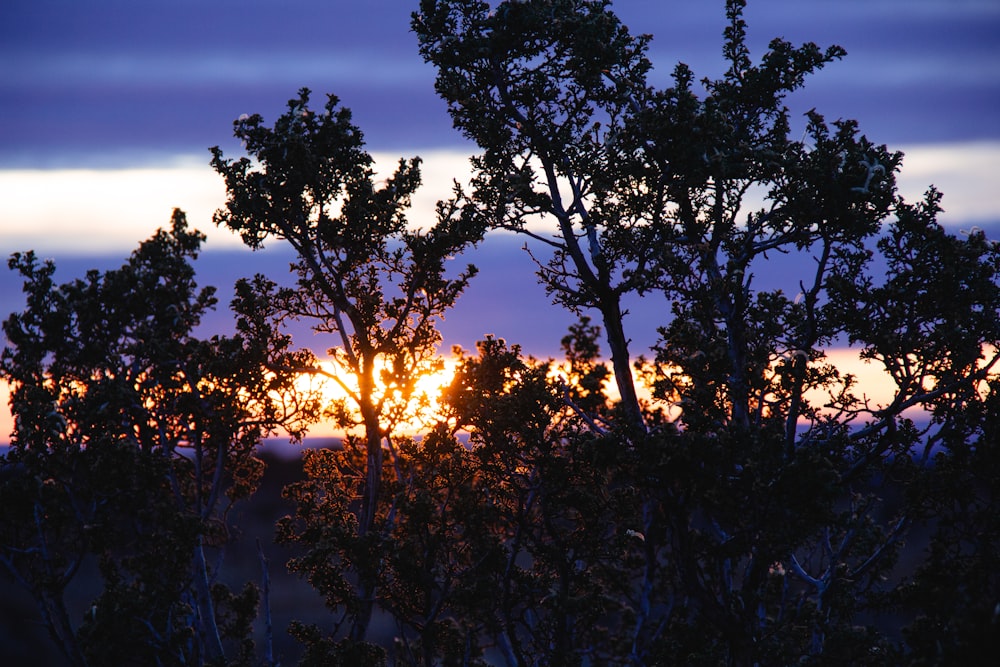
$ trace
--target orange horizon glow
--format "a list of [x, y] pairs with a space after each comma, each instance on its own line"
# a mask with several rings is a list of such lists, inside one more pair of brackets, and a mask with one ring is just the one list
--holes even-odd
[[[439, 401], [442, 390], [452, 382], [459, 358], [450, 356], [442, 356], [440, 369], [420, 377], [404, 410], [412, 415], [397, 422], [392, 430], [395, 435], [416, 436], [433, 424], [442, 413]], [[897, 389], [894, 382], [878, 362], [861, 360], [857, 350], [846, 348], [834, 348], [826, 351], [825, 363], [830, 363], [844, 375], [851, 374], [856, 378], [854, 394], [869, 401], [873, 407], [888, 405], [893, 399]], [[348, 393], [337, 381], [329, 377], [303, 375], [298, 384], [300, 390], [315, 390], [320, 392], [325, 409], [337, 401], [350, 400]], [[15, 426], [10, 407], [10, 386], [0, 380], [0, 445], [9, 444], [9, 437]], [[308, 431], [307, 438], [339, 438], [352, 431], [340, 428], [328, 418], [313, 425]], [[357, 385], [348, 373], [341, 371], [332, 359], [320, 359], [321, 368], [332, 376], [336, 376], [350, 389]], [[816, 405], [823, 406], [829, 398], [825, 389], [807, 392], [806, 399]], [[617, 391], [613, 375], [609, 375], [604, 386], [611, 400], [617, 399]], [[560, 362], [554, 362], [550, 373], [552, 377], [565, 376], [566, 368]], [[639, 383], [640, 399], [651, 400], [649, 388]], [[920, 411], [920, 407], [913, 407], [907, 412]]]
[[[440, 357], [441, 369], [420, 375], [416, 381], [413, 393], [407, 401], [405, 412], [413, 415], [396, 423], [393, 434], [412, 436], [427, 428], [441, 412], [439, 400], [442, 390], [451, 383], [458, 361], [457, 357]], [[342, 370], [332, 358], [321, 358], [318, 365], [328, 375], [303, 374], [295, 384], [302, 391], [320, 391], [325, 409], [340, 401], [346, 401], [350, 404], [352, 400], [348, 391], [357, 392], [357, 382], [349, 372]], [[307, 437], [342, 437], [360, 426], [344, 430], [328, 419], [310, 426]], [[385, 402], [390, 403], [393, 397], [388, 396]], [[384, 395], [385, 388], [381, 388], [380, 393]], [[375, 373], [379, 376], [380, 367]]]

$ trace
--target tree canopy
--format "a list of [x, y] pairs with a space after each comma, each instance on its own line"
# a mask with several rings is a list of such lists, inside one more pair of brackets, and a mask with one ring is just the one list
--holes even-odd
[[[294, 551], [287, 568], [308, 580], [330, 609], [328, 624], [291, 623], [305, 665], [973, 664], [997, 648], [1000, 590], [997, 421], [1000, 332], [1000, 246], [978, 230], [956, 237], [938, 224], [939, 192], [910, 203], [895, 188], [904, 156], [868, 138], [854, 120], [827, 120], [817, 109], [793, 118], [786, 101], [818, 70], [845, 56], [843, 49], [773, 40], [759, 58], [749, 52], [742, 0], [727, 1], [721, 78], [700, 80], [681, 62], [664, 89], [650, 83], [649, 37], [630, 33], [604, 0], [421, 0], [411, 24], [457, 130], [477, 144], [472, 182], [438, 205], [435, 225], [415, 230], [405, 215], [420, 180], [419, 159], [401, 160], [392, 175], [378, 183], [359, 128], [333, 95], [316, 111], [305, 88], [270, 127], [256, 114], [234, 125], [248, 155], [231, 160], [215, 147], [211, 164], [227, 183], [227, 201], [214, 217], [255, 249], [274, 240], [295, 250], [292, 287], [260, 274], [236, 285], [237, 336], [201, 340], [191, 332], [215, 296], [196, 289], [190, 264], [202, 238], [175, 212], [172, 227], [143, 244], [122, 269], [57, 286], [32, 253], [14, 255], [9, 265], [25, 279], [26, 310], [8, 317], [1, 371], [12, 384], [16, 431], [1, 471], [0, 563], [34, 595], [54, 638], [73, 664], [120, 664], [125, 654], [167, 664], [275, 664], [253, 643], [251, 621], [266, 604], [252, 583], [238, 593], [211, 584], [219, 573], [204, 554], [227, 546], [215, 523], [225, 503], [250, 498], [263, 471], [254, 447], [278, 426], [300, 439], [319, 419], [344, 429], [343, 447], [303, 452], [304, 477], [284, 489], [291, 512], [276, 525], [276, 541]], [[457, 369], [433, 413], [416, 388], [419, 377], [442, 367], [438, 322], [458, 301], [477, 270], [452, 266], [490, 233], [523, 234], [553, 305], [580, 316], [562, 341], [563, 361], [533, 359], [512, 342], [486, 335], [474, 351], [456, 349]], [[98, 559], [104, 588], [86, 619], [68, 617], [65, 590], [85, 558]], [[830, 351], [848, 345], [892, 380], [892, 397], [876, 403]], [[649, 351], [631, 349], [626, 296], [660, 314], [659, 340]], [[777, 255], [796, 258], [783, 290], [761, 285], [756, 277]], [[290, 338], [285, 326], [302, 318], [329, 344], [323, 355]], [[326, 377], [344, 391], [340, 402], [302, 389], [301, 376]], [[426, 417], [422, 433], [400, 428], [415, 411]], [[172, 552], [168, 567], [153, 557], [151, 540]]]

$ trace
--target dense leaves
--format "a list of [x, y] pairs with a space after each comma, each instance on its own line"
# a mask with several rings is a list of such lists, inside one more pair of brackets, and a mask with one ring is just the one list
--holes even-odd
[[[299, 258], [292, 268], [298, 279], [295, 288], [280, 288], [263, 276], [237, 286], [243, 299], [235, 305], [247, 322], [266, 313], [261, 339], [279, 333], [274, 326], [291, 319], [305, 319], [333, 344], [325, 352], [332, 357], [333, 370], [321, 366], [313, 353], [304, 353], [296, 366], [281, 368], [331, 379], [347, 396], [326, 413], [345, 429], [361, 426], [362, 439], [348, 438], [345, 457], [357, 452], [362, 460], [343, 460], [344, 484], [362, 498], [357, 523], [344, 528], [343, 538], [355, 533], [364, 553], [349, 558], [348, 568], [359, 577], [356, 594], [349, 606], [352, 619], [351, 640], [359, 642], [365, 638], [374, 607], [381, 557], [376, 547], [391, 524], [381, 508], [385, 445], [396, 460], [393, 441], [400, 423], [425, 407], [428, 399], [417, 390], [418, 379], [443, 367], [436, 348], [442, 339], [435, 325], [453, 304], [477, 270], [471, 264], [454, 278], [446, 275], [446, 260], [481, 237], [476, 225], [465, 216], [460, 200], [438, 207], [438, 223], [428, 230], [411, 230], [404, 214], [420, 181], [419, 160], [401, 160], [394, 173], [377, 186], [371, 158], [363, 149], [361, 132], [350, 123], [350, 113], [331, 95], [321, 114], [308, 107], [310, 92], [304, 88], [270, 129], [257, 114], [237, 121], [234, 129], [253, 159], [225, 160], [218, 148], [213, 149], [213, 167], [227, 180], [227, 207], [216, 212], [215, 221], [239, 233], [254, 249], [270, 236], [290, 244]], [[343, 580], [339, 586], [342, 595], [352, 586]]]
[[[2, 353], [2, 373], [12, 386], [12, 407], [16, 420], [11, 450], [3, 460], [0, 558], [5, 570], [32, 592], [58, 645], [72, 664], [116, 664], [220, 662], [232, 631], [219, 623], [223, 615], [253, 613], [257, 600], [254, 591], [238, 596], [212, 589], [219, 573], [208, 561], [228, 540], [227, 507], [253, 493], [264, 467], [254, 450], [262, 435], [279, 423], [296, 423], [271, 397], [289, 391], [291, 378], [263, 377], [262, 351], [240, 338], [197, 339], [191, 332], [215, 301], [212, 288], [197, 290], [190, 260], [196, 256], [204, 236], [187, 228], [184, 214], [176, 211], [170, 227], [142, 244], [122, 268], [56, 285], [52, 262], [40, 263], [33, 253], [13, 255], [9, 265], [23, 276], [28, 306], [3, 323], [9, 344]], [[66, 592], [95, 567], [104, 586], [83, 621], [68, 616]], [[238, 642], [251, 639], [245, 627], [232, 637]]]
[[[975, 231], [965, 239], [947, 234], [935, 221], [938, 196], [932, 189], [924, 202], [906, 203], [896, 193], [894, 179], [903, 157], [861, 135], [856, 123], [808, 112], [797, 132], [784, 100], [803, 86], [809, 74], [845, 55], [842, 49], [774, 40], [758, 61], [748, 51], [742, 1], [728, 2], [723, 54], [728, 66], [721, 79], [697, 81], [688, 66], [675, 67], [672, 86], [659, 90], [647, 83], [646, 37], [632, 37], [603, 2], [475, 2], [426, 0], [412, 20], [424, 57], [438, 68], [437, 90], [448, 103], [456, 127], [479, 144], [474, 197], [493, 226], [520, 231], [555, 250], [538, 275], [560, 305], [600, 313], [620, 398], [617, 421], [589, 424], [590, 439], [617, 441], [615, 471], [625, 477], [594, 488], [631, 487], [639, 500], [609, 525], [632, 525], [645, 539], [634, 570], [622, 567], [616, 579], [629, 582], [620, 598], [637, 601], [629, 650], [609, 649], [607, 661], [789, 664], [804, 658], [844, 662], [884, 661], [895, 636], [884, 621], [861, 627], [861, 613], [873, 614], [892, 584], [913, 571], [894, 567], [899, 546], [933, 512], [917, 507], [928, 500], [917, 479], [936, 476], [957, 449], [985, 441], [969, 421], [990, 399], [998, 329], [997, 246]], [[620, 297], [633, 291], [668, 305], [653, 356], [635, 368], [653, 389], [651, 402], [643, 406], [631, 384], [627, 328]], [[878, 405], [825, 355], [830, 346], [848, 343], [885, 369], [897, 389]], [[801, 274], [785, 277], [785, 290], [759, 287], [756, 277], [776, 254], [794, 256]], [[551, 235], [524, 227], [528, 218], [549, 219]], [[552, 445], [575, 457], [576, 439], [563, 436]], [[597, 650], [601, 643], [591, 637], [574, 645], [581, 651]], [[956, 488], [934, 484], [940, 501]]]
[[[749, 53], [742, 1], [727, 1], [721, 78], [700, 80], [682, 63], [662, 90], [650, 84], [646, 36], [633, 36], [603, 0], [422, 0], [411, 24], [457, 129], [480, 147], [469, 192], [457, 186], [430, 229], [415, 230], [404, 215], [420, 180], [418, 159], [404, 160], [381, 182], [348, 111], [333, 96], [316, 112], [305, 89], [270, 127], [256, 114], [235, 122], [248, 156], [232, 160], [213, 148], [213, 166], [227, 182], [227, 203], [214, 217], [255, 249], [274, 239], [295, 249], [292, 287], [260, 275], [237, 284], [238, 338], [200, 341], [189, 334], [213, 296], [196, 290], [188, 263], [201, 240], [176, 216], [173, 229], [144, 244], [124, 269], [56, 287], [51, 266], [17, 254], [10, 264], [24, 276], [28, 308], [8, 320], [2, 372], [14, 383], [15, 444], [3, 467], [3, 564], [35, 594], [56, 639], [76, 662], [121, 663], [126, 653], [161, 662], [251, 660], [250, 624], [258, 592], [208, 589], [204, 551], [225, 541], [217, 517], [221, 495], [245, 497], [261, 474], [252, 446], [279, 422], [298, 437], [319, 418], [345, 430], [342, 447], [304, 452], [304, 478], [284, 489], [292, 510], [276, 527], [277, 541], [296, 551], [287, 568], [309, 581], [331, 612], [327, 624], [293, 623], [288, 631], [304, 645], [303, 665], [603, 665], [972, 664], [995, 647], [1000, 622], [997, 351], [1000, 346], [1000, 246], [977, 229], [957, 237], [938, 225], [939, 193], [908, 203], [895, 190], [904, 156], [870, 140], [852, 120], [829, 121], [815, 110], [795, 119], [785, 105], [815, 71], [844, 57], [843, 49], [773, 40], [759, 58]], [[553, 303], [581, 316], [562, 341], [563, 361], [526, 358], [517, 345], [486, 335], [474, 351], [458, 350], [455, 374], [435, 405], [417, 390], [419, 377], [441, 368], [437, 322], [455, 305], [476, 270], [449, 273], [447, 260], [496, 230], [524, 234]], [[85, 556], [97, 556], [105, 588], [82, 625], [68, 618], [59, 601]], [[661, 314], [659, 340], [645, 357], [630, 349], [626, 296]], [[845, 345], [886, 374], [888, 395], [879, 396], [839, 365]], [[285, 324], [303, 318], [330, 341], [326, 352], [294, 347]], [[325, 378], [341, 389], [341, 399], [288, 391], [293, 377]], [[780, 289], [761, 278], [778, 255], [795, 260]], [[173, 556], [153, 565], [149, 539]]]

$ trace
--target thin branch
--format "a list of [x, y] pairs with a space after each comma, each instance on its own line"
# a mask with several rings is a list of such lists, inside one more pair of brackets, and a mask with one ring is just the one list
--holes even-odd
[[584, 411], [579, 406], [572, 398], [570, 391], [570, 386], [564, 378], [560, 377], [558, 383], [562, 391], [563, 401], [579, 417], [586, 423], [592, 432], [601, 435], [606, 435], [607, 431], [599, 426], [597, 424], [593, 418]]
[[263, 551], [261, 540], [258, 538], [256, 542], [259, 562], [261, 570], [261, 591], [263, 612], [264, 630], [264, 659], [265, 665], [271, 666], [275, 665], [273, 654], [273, 636], [270, 599], [270, 585], [268, 561]]

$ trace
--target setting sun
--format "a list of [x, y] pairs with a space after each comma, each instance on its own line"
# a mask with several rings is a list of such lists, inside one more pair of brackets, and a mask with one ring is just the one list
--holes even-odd
[[[452, 380], [457, 362], [454, 357], [441, 358], [441, 369], [422, 375], [417, 379], [409, 396], [404, 397], [398, 388], [381, 386], [377, 390], [378, 398], [402, 417], [394, 419], [392, 431], [400, 435], [415, 435], [428, 427], [440, 413], [439, 399], [441, 392]], [[357, 381], [350, 372], [344, 369], [332, 358], [320, 359], [321, 374], [303, 374], [296, 385], [300, 391], [319, 391], [322, 397], [325, 411], [331, 414], [335, 405], [342, 404], [351, 412], [357, 410], [350, 395], [357, 393]], [[309, 429], [309, 437], [331, 437], [344, 435], [345, 430], [333, 422], [332, 414]], [[384, 366], [380, 366], [375, 377], [381, 376]], [[360, 427], [359, 423], [346, 431]]]

